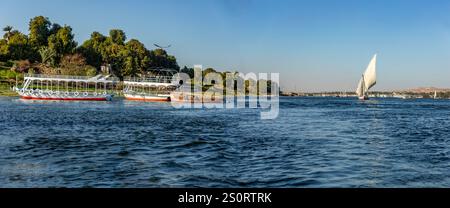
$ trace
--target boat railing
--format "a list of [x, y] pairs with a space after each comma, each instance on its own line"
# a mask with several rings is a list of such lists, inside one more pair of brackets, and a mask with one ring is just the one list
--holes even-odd
[[161, 83], [172, 83], [173, 79], [171, 76], [156, 76], [152, 77], [126, 77], [125, 76], [124, 81], [131, 82], [144, 82]]
[[70, 80], [74, 80], [93, 81], [119, 81], [119, 79], [118, 78], [107, 75], [106, 76], [102, 75], [93, 76], [82, 76], [62, 75], [56, 75], [36, 74], [25, 74], [24, 77], [26, 80], [27, 78], [30, 79], [34, 78], [41, 79], [53, 79]]

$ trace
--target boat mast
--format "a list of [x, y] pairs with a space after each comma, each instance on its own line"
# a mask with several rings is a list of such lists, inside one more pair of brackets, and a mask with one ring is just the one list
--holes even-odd
[[366, 92], [367, 94], [365, 83], [364, 74], [362, 74], [362, 78], [361, 89], [361, 93], [362, 97], [366, 96]]

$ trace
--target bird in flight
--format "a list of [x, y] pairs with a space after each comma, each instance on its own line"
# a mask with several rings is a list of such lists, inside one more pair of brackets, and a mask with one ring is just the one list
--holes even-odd
[[171, 45], [169, 45], [164, 47], [157, 44], [154, 44], [154, 46], [155, 46], [162, 49], [171, 47]]

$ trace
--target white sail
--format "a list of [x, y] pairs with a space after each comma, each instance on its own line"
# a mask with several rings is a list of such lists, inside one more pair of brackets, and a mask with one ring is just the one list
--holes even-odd
[[364, 74], [364, 80], [366, 87], [367, 90], [370, 90], [376, 83], [376, 69], [377, 55], [375, 54], [368, 66]]
[[371, 89], [376, 83], [376, 69], [377, 55], [375, 54], [368, 66], [361, 79], [358, 85], [357, 91], [356, 92], [360, 98], [361, 97], [364, 96], [370, 88]]
[[365, 92], [365, 88], [364, 77], [362, 77], [359, 82], [358, 87], [356, 91], [356, 94], [359, 96], [357, 97], [361, 97], [364, 96]]

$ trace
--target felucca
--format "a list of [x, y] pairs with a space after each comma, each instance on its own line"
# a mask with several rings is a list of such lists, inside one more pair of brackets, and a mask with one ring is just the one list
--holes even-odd
[[372, 87], [376, 85], [376, 70], [377, 54], [375, 54], [368, 66], [366, 70], [362, 76], [357, 88], [356, 93], [357, 94], [359, 99], [362, 100], [367, 100], [369, 99], [368, 92]]

